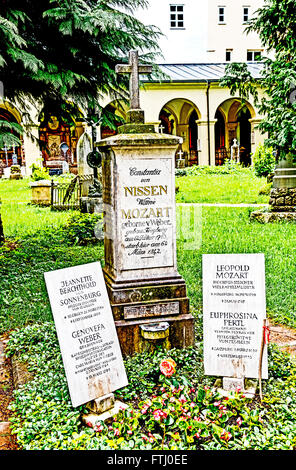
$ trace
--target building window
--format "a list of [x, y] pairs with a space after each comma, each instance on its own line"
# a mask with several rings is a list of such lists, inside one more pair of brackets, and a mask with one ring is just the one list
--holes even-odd
[[223, 6], [219, 6], [218, 9], [218, 21], [221, 25], [221, 23], [225, 23], [225, 7]]
[[243, 23], [245, 23], [249, 21], [249, 8], [248, 6], [244, 6], [243, 9]]
[[230, 62], [232, 57], [232, 49], [226, 49], [226, 62]]
[[262, 52], [259, 50], [248, 50], [247, 53], [247, 61], [249, 62], [253, 62], [260, 61], [262, 57]]
[[170, 5], [170, 27], [174, 29], [184, 29], [184, 5], [176, 4], [172, 5]]

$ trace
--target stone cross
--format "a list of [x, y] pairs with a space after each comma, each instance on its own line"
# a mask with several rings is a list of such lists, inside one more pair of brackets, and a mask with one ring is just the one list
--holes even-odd
[[164, 132], [165, 128], [165, 126], [164, 125], [160, 125], [159, 128], [160, 133], [162, 134]]
[[129, 52], [129, 65], [116, 65], [115, 72], [119, 74], [130, 74], [130, 85], [129, 89], [130, 95], [130, 109], [140, 109], [139, 88], [139, 74], [148, 74], [152, 73], [152, 66], [144, 65], [139, 65], [138, 55], [138, 51], [133, 50]]
[[182, 159], [183, 154], [182, 150], [178, 150], [180, 151], [176, 154], [179, 156], [179, 159]]

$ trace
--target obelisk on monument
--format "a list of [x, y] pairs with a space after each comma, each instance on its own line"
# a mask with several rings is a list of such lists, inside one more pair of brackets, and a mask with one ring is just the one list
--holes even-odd
[[97, 143], [97, 149], [102, 155], [105, 263], [104, 274], [110, 301], [123, 354], [130, 355], [143, 350], [143, 338], [154, 338], [153, 331], [166, 338], [166, 346], [180, 348], [192, 345], [194, 341], [193, 317], [189, 313], [189, 304], [185, 282], [177, 271], [176, 246], [175, 162], [175, 153], [181, 137], [156, 133], [153, 125], [145, 124], [144, 111], [140, 109], [139, 90], [139, 74], [149, 74], [153, 69], [148, 65], [139, 65], [137, 51], [131, 51], [129, 55], [129, 64], [116, 66], [116, 73], [130, 73], [130, 108], [127, 114], [127, 122], [118, 128], [118, 134], [104, 139]]

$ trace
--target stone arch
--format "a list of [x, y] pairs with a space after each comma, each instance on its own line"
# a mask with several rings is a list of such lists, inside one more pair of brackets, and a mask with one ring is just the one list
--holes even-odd
[[180, 136], [183, 140], [182, 150], [188, 155], [188, 163], [198, 163], [198, 126], [197, 121], [201, 120], [201, 114], [199, 108], [191, 101], [184, 98], [174, 98], [162, 106], [159, 115], [160, 126], [164, 127], [163, 132]]
[[[10, 166], [14, 163], [21, 165], [23, 165], [24, 157], [22, 146], [20, 143], [20, 145], [8, 147], [0, 148], [0, 160], [3, 162], [4, 166]], [[4, 103], [0, 105], [0, 120], [9, 122], [17, 124], [21, 124], [22, 120], [21, 114], [14, 105], [7, 101], [4, 101]], [[20, 139], [22, 143], [22, 136], [16, 130], [11, 130], [10, 132]]]
[[7, 100], [6, 100], [2, 103], [4, 104], [0, 104], [0, 109], [5, 111], [11, 115], [14, 119], [14, 122], [21, 124], [22, 122], [22, 115], [21, 113], [16, 106], [9, 101]]
[[216, 121], [215, 128], [215, 145], [216, 165], [220, 165], [224, 163], [226, 158], [230, 159], [231, 153], [231, 147], [235, 138], [240, 146], [240, 160], [242, 164], [247, 165], [251, 164], [251, 125], [250, 120], [254, 118], [256, 114], [254, 107], [248, 102], [235, 97], [226, 100], [220, 104], [216, 110], [215, 117]]

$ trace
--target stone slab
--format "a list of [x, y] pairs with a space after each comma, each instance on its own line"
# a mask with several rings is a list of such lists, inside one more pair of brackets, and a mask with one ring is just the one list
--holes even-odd
[[114, 407], [100, 414], [94, 413], [87, 414], [82, 416], [82, 421], [87, 425], [91, 427], [94, 427], [99, 421], [103, 421], [104, 422], [112, 418], [118, 414], [123, 410], [127, 409], [128, 405], [118, 400], [116, 400], [114, 404]]
[[[203, 315], [204, 337], [204, 366], [206, 375], [239, 378], [258, 378], [259, 362], [263, 332], [264, 319], [266, 318], [265, 279], [264, 254], [225, 254], [203, 255]], [[262, 369], [262, 379], [268, 379], [267, 352], [266, 346], [264, 350]]]
[[110, 393], [128, 384], [117, 334], [111, 309], [100, 263], [96, 262], [67, 268], [49, 272], [44, 274], [62, 355], [72, 403], [75, 407]]

